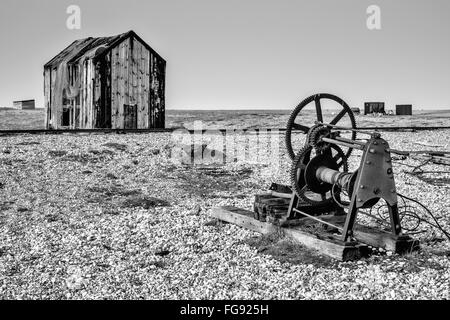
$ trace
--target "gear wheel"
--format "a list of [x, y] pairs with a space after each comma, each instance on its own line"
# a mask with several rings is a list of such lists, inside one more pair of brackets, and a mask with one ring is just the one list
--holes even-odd
[[[288, 120], [286, 130], [285, 138], [286, 150], [289, 157], [292, 161], [295, 157], [294, 148], [296, 148], [292, 143], [296, 141], [293, 138], [293, 131], [297, 130], [307, 134], [312, 125], [308, 125], [307, 117], [302, 116], [301, 111], [311, 103], [318, 100], [325, 99], [333, 101], [341, 106], [340, 112], [338, 112], [335, 118], [328, 123], [336, 126], [344, 117], [348, 117], [350, 124], [353, 129], [356, 129], [356, 122], [353, 113], [347, 103], [343, 100], [335, 95], [324, 93], [319, 93], [311, 96], [303, 100], [291, 113]], [[323, 122], [322, 109], [319, 104], [316, 104], [317, 121]], [[353, 150], [349, 147], [345, 153], [348, 158]], [[356, 132], [352, 131], [350, 139], [355, 140], [356, 138]]]
[[[299, 150], [293, 162], [290, 173], [290, 179], [292, 187], [297, 196], [305, 202], [313, 206], [321, 206], [328, 205], [335, 202], [331, 193], [328, 198], [326, 194], [318, 194], [311, 191], [306, 184], [305, 177], [305, 171], [307, 165], [311, 159], [311, 154], [314, 149], [312, 145], [307, 145]], [[348, 163], [344, 152], [338, 145], [330, 145], [330, 149], [336, 150], [337, 154], [333, 158], [336, 162], [338, 167], [342, 169], [344, 172], [348, 172]], [[316, 199], [307, 196], [307, 194], [313, 195]], [[317, 154], [321, 154], [321, 151], [316, 151]]]
[[320, 151], [326, 148], [327, 144], [326, 142], [322, 142], [320, 138], [326, 137], [330, 137], [331, 133], [330, 129], [326, 126], [318, 124], [313, 127], [312, 127], [308, 134], [308, 141], [309, 145], [313, 147], [317, 150]]

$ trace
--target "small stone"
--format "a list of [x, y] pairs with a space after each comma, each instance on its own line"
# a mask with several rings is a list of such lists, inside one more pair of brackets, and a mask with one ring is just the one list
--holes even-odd
[[199, 215], [202, 209], [200, 205], [196, 205], [192, 211], [191, 212], [192, 215]]
[[162, 152], [161, 151], [160, 149], [153, 149], [152, 151], [151, 149], [151, 154], [154, 155], [158, 155]]
[[205, 223], [204, 222], [204, 226], [217, 226], [219, 225], [219, 221], [217, 219], [213, 219], [209, 221]]
[[73, 290], [79, 290], [83, 287], [84, 283], [84, 280], [79, 271], [77, 271], [77, 272], [69, 276], [66, 280], [66, 284], [68, 289]]
[[172, 252], [168, 250], [160, 250], [162, 251], [155, 252], [155, 255], [163, 257], [168, 255]]
[[114, 180], [118, 179], [119, 178], [115, 175], [111, 173], [109, 173], [105, 176], [109, 179]]

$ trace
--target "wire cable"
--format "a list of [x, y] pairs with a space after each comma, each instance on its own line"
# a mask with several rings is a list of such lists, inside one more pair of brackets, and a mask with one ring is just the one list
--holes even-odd
[[408, 200], [413, 202], [417, 204], [423, 208], [434, 221], [435, 223], [435, 225], [431, 223], [425, 219], [421, 218], [422, 221], [434, 227], [439, 229], [447, 238], [450, 242], [450, 235], [440, 224], [438, 220], [428, 208], [423, 204], [417, 200], [416, 200], [400, 194], [397, 194], [401, 197]]

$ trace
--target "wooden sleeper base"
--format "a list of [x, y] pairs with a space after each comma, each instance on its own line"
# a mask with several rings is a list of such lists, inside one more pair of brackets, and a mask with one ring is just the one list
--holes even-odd
[[[418, 249], [419, 245], [418, 241], [414, 240], [407, 236], [400, 236], [396, 237], [389, 233], [371, 228], [361, 226], [357, 225], [354, 230], [355, 238], [359, 241], [345, 242], [339, 240], [330, 233], [325, 232], [316, 234], [305, 232], [303, 228], [307, 225], [311, 224], [311, 220], [307, 219], [301, 219], [294, 221], [281, 223], [281, 225], [275, 225], [271, 223], [259, 221], [254, 218], [254, 212], [234, 207], [217, 207], [212, 209], [212, 216], [216, 219], [242, 227], [265, 235], [277, 232], [281, 232], [307, 248], [315, 250], [322, 254], [341, 261], [345, 261], [356, 260], [368, 256], [369, 251], [368, 245], [375, 247], [379, 247], [400, 254], [408, 253]], [[338, 225], [343, 223], [345, 216], [324, 216], [321, 218], [331, 223]]]
[[321, 238], [320, 236], [309, 234], [295, 227], [280, 227], [267, 222], [262, 222], [254, 219], [254, 212], [233, 207], [217, 207], [212, 209], [212, 216], [217, 219], [229, 223], [263, 234], [269, 234], [282, 231], [287, 236], [293, 239], [307, 248], [317, 250], [318, 252], [338, 260], [344, 261], [355, 260], [367, 255], [368, 251], [368, 246], [355, 242], [344, 243], [338, 240], [330, 238]]

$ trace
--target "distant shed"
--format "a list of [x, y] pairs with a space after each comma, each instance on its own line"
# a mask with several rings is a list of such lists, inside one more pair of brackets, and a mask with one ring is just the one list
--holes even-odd
[[412, 115], [412, 105], [396, 105], [396, 115]]
[[380, 113], [385, 114], [385, 103], [383, 102], [366, 102], [365, 104], [364, 113], [365, 115], [375, 113]]
[[27, 110], [34, 110], [35, 108], [35, 100], [24, 100], [22, 101], [14, 101], [13, 103], [13, 107], [14, 109]]
[[45, 124], [48, 129], [68, 128], [73, 129], [93, 129], [100, 128], [123, 129], [140, 129], [165, 128], [165, 77], [166, 61], [134, 32], [130, 31], [113, 37], [88, 38], [75, 41], [44, 66], [44, 88], [46, 115]]
[[355, 108], [351, 108], [351, 111], [355, 114], [360, 114], [361, 112], [360, 108], [354, 107]]

